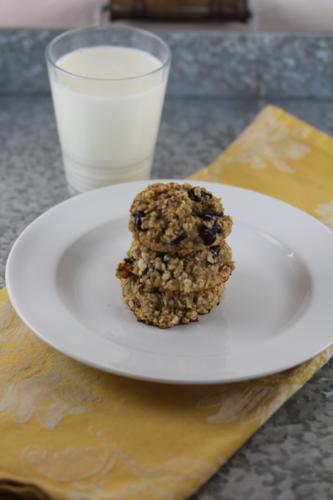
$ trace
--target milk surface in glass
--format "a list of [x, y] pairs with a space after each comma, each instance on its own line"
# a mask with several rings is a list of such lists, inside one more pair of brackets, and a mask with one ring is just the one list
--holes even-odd
[[163, 72], [158, 71], [161, 67], [161, 61], [148, 52], [134, 48], [115, 46], [94, 46], [75, 50], [64, 55], [55, 62], [58, 69], [57, 78], [50, 78], [55, 111], [67, 179], [72, 189], [79, 192], [99, 187], [110, 183], [149, 178], [151, 166], [163, 102], [167, 78]]

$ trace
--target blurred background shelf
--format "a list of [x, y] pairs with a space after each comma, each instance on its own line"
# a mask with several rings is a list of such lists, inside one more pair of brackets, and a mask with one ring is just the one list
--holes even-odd
[[0, 0], [0, 27], [13, 28], [25, 27], [38, 28], [63, 28], [84, 26], [108, 22], [111, 17], [114, 22], [128, 22], [148, 27], [155, 23], [161, 28], [173, 29], [176, 23], [179, 29], [196, 29], [205, 30], [214, 29], [232, 31], [320, 31], [333, 32], [333, 0], [260, 0], [66, 0], [48, 1], [46, 6], [45, 0], [26, 0], [23, 4], [22, 0]]
[[250, 17], [250, 13], [247, 0], [147, 0], [111, 0], [105, 5], [105, 9], [109, 14], [109, 19], [114, 21], [127, 19], [146, 21], [175, 22], [204, 22], [233, 21], [246, 22]]

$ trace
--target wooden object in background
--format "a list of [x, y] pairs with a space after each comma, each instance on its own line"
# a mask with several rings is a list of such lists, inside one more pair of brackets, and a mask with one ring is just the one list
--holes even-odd
[[179, 22], [238, 21], [245, 22], [249, 19], [250, 15], [248, 7], [248, 0], [111, 0], [109, 4], [110, 12], [110, 19], [114, 21], [122, 19], [133, 20], [169, 22]]

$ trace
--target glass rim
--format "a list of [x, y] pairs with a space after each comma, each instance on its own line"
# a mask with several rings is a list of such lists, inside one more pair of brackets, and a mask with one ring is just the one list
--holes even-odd
[[[158, 36], [155, 33], [135, 27], [123, 25], [118, 25], [114, 26], [92, 26], [88, 27], [71, 29], [59, 34], [48, 43], [45, 50], [45, 57], [47, 62], [57, 70], [72, 77], [93, 81], [108, 82], [118, 82], [143, 78], [159, 72], [168, 66], [171, 60], [171, 52], [167, 44]], [[164, 48], [166, 52], [166, 61], [160, 61], [161, 65], [157, 68], [149, 72], [127, 77], [117, 78], [109, 78], [93, 77], [82, 75], [68, 71], [58, 66], [51, 52], [56, 43], [63, 38], [69, 35], [72, 35], [80, 32], [103, 31], [108, 31], [112, 29], [119, 29], [133, 31], [154, 39], [160, 43]]]

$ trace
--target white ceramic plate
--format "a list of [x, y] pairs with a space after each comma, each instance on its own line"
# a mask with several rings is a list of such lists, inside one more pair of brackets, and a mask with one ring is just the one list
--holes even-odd
[[133, 197], [147, 185], [148, 180], [103, 188], [70, 199], [53, 208], [34, 221], [20, 236], [13, 247], [7, 263], [6, 277], [10, 300], [23, 321], [45, 342], [67, 355], [84, 363], [113, 373], [143, 379], [174, 383], [209, 383], [228, 382], [254, 378], [287, 369], [309, 359], [333, 342], [332, 318], [333, 314], [333, 233], [321, 223], [299, 210], [269, 197], [253, 192], [224, 185], [199, 182], [223, 200], [226, 211], [234, 217], [233, 233], [228, 240], [232, 247], [236, 267], [220, 306], [197, 323], [163, 330], [137, 322], [122, 300], [120, 286], [114, 271], [130, 244], [130, 235], [127, 228], [129, 209]]

